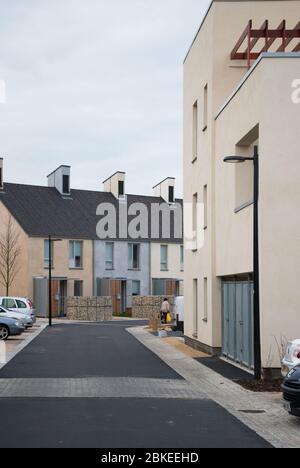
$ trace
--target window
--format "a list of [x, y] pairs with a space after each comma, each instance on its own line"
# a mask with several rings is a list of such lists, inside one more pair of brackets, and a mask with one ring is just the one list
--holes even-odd
[[69, 194], [70, 190], [69, 175], [63, 175], [63, 193], [65, 194]]
[[168, 246], [166, 245], [161, 245], [160, 252], [160, 267], [161, 271], [168, 271]]
[[199, 280], [195, 279], [193, 281], [193, 336], [197, 338], [198, 336], [198, 281]]
[[203, 110], [203, 130], [204, 132], [207, 128], [208, 124], [208, 86], [206, 83], [206, 85], [204, 88], [204, 93]]
[[[44, 243], [44, 267], [48, 269], [49, 267], [49, 260], [50, 262], [49, 255], [49, 240], [45, 240]], [[52, 241], [51, 250], [51, 264], [52, 269], [54, 266], [54, 244]]]
[[83, 281], [75, 280], [74, 283], [74, 296], [77, 297], [82, 297], [83, 295]]
[[141, 290], [141, 288], [140, 281], [132, 281], [132, 296], [140, 296]]
[[83, 263], [82, 260], [83, 242], [81, 241], [70, 241], [69, 246], [69, 267], [72, 268], [82, 268]]
[[[235, 174], [235, 188], [236, 186], [235, 195], [236, 195], [235, 208], [238, 209], [250, 205], [253, 201], [253, 192], [254, 178], [253, 161], [246, 161], [242, 164], [234, 164]], [[247, 147], [237, 146], [236, 147], [236, 154], [248, 157], [252, 157], [254, 152], [254, 144]]]
[[180, 247], [180, 270], [183, 271], [184, 271], [184, 247], [182, 244]]
[[204, 308], [204, 312], [203, 321], [206, 322], [208, 321], [208, 282], [207, 278], [204, 278], [204, 292], [203, 296], [204, 304], [203, 303]]
[[196, 251], [197, 249], [198, 231], [198, 195], [197, 193], [193, 195], [193, 223], [194, 241], [194, 249], [192, 250]]
[[109, 242], [105, 244], [106, 253], [105, 251], [105, 255], [106, 257], [105, 264], [106, 270], [113, 270], [114, 268], [114, 243], [110, 242]]
[[26, 309], [27, 307], [26, 303], [20, 300], [16, 300], [17, 308], [22, 309]]
[[174, 186], [169, 186], [169, 203], [174, 203], [175, 199], [174, 198]]
[[161, 296], [166, 295], [166, 281], [163, 279], [153, 279], [152, 282], [152, 294], [155, 296]]
[[124, 187], [124, 181], [119, 181], [118, 184], [118, 192], [119, 196], [124, 196], [125, 192]]
[[7, 309], [9, 309], [16, 308], [16, 304], [14, 299], [12, 298], [4, 298], [2, 301], [2, 306]]
[[128, 244], [128, 268], [131, 269], [139, 269], [140, 267], [140, 245], [138, 244]]
[[207, 185], [205, 185], [203, 189], [203, 196], [204, 214], [204, 229], [207, 229], [208, 225], [208, 217], [207, 204], [208, 200], [207, 198], [208, 194], [207, 189]]
[[198, 155], [198, 102], [196, 101], [193, 107], [193, 151], [192, 149], [193, 153], [192, 161], [194, 161], [197, 159]]

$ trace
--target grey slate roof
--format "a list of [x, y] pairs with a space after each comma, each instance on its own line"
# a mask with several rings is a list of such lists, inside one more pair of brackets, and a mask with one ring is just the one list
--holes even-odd
[[[118, 201], [111, 193], [82, 190], [71, 190], [71, 197], [63, 197], [55, 188], [39, 186], [5, 183], [3, 192], [0, 192], [0, 202], [2, 202], [28, 235], [32, 237], [47, 237], [49, 234], [56, 237], [75, 239], [86, 239], [97, 240], [96, 225], [101, 218], [96, 215], [96, 209], [100, 203], [110, 203], [114, 204], [118, 214]], [[145, 203], [149, 209], [152, 203], [164, 203], [163, 199], [156, 197], [133, 195], [127, 195], [127, 202], [129, 207], [133, 203]], [[171, 230], [171, 239], [153, 239], [153, 241], [164, 242], [172, 242], [181, 243], [182, 239], [174, 239], [174, 228], [172, 225]], [[176, 200], [176, 202], [182, 204], [182, 200]], [[150, 225], [149, 219], [149, 232], [151, 232]], [[148, 239], [138, 239], [141, 240], [150, 240]]]

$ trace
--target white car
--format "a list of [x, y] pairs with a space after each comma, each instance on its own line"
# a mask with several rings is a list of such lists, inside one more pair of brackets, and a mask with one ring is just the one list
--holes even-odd
[[6, 309], [13, 311], [19, 312], [28, 316], [32, 319], [33, 323], [33, 325], [36, 321], [35, 310], [32, 303], [30, 299], [22, 297], [0, 297], [0, 306], [4, 307]]
[[282, 375], [285, 379], [289, 373], [295, 366], [300, 365], [300, 339], [298, 339], [288, 343], [286, 353], [283, 360], [282, 361]]
[[174, 310], [174, 312], [173, 310], [176, 319], [177, 325], [177, 329], [181, 331], [184, 331], [184, 297], [182, 296], [177, 296], [176, 298], [175, 296]]
[[17, 321], [21, 322], [21, 323], [24, 328], [28, 328], [33, 326], [33, 322], [32, 318], [27, 315], [21, 313], [16, 311], [11, 311], [6, 309], [1, 306], [0, 307], [0, 317], [5, 317], [7, 318], [14, 319]]

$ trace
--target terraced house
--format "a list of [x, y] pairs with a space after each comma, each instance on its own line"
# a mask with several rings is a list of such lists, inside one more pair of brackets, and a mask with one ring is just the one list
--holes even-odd
[[[194, 205], [194, 227], [201, 241], [186, 253], [185, 283], [186, 311], [186, 340], [190, 345], [216, 354], [220, 354], [249, 368], [253, 368], [253, 219], [254, 179], [253, 160], [246, 161], [242, 164], [224, 164], [225, 157], [258, 158], [259, 172], [259, 221], [260, 281], [260, 330], [262, 365], [265, 375], [273, 374], [280, 366], [280, 350], [283, 340], [297, 338], [299, 327], [300, 224], [298, 215], [300, 200], [299, 186], [300, 182], [299, 142], [300, 114], [299, 84], [300, 72], [300, 1], [245, 1], [214, 0], [211, 4], [184, 62], [184, 201]], [[203, 209], [196, 208], [200, 203]]]
[[[18, 273], [10, 289], [11, 295], [32, 297], [40, 315], [47, 315], [48, 299], [49, 235], [55, 240], [52, 246], [53, 253], [52, 264], [53, 315], [64, 315], [65, 311], [64, 300], [66, 296], [112, 295], [114, 313], [119, 314], [126, 312], [131, 306], [132, 295], [173, 294], [181, 293], [183, 280], [182, 217], [175, 218], [174, 212], [182, 212], [182, 201], [174, 198], [174, 178], [167, 181], [173, 188], [170, 192], [173, 197], [164, 199], [163, 195], [149, 196], [125, 195], [125, 173], [118, 172], [104, 182], [103, 192], [71, 189], [71, 166], [61, 166], [48, 175], [48, 186], [36, 186], [8, 183], [4, 182], [3, 160], [1, 160], [0, 215], [1, 220], [0, 235], [6, 232], [7, 220], [11, 218], [14, 230], [19, 233], [20, 256], [18, 260]], [[151, 218], [152, 205], [167, 206], [170, 211], [170, 235], [163, 236], [161, 212], [158, 217], [158, 230], [152, 225]], [[139, 207], [150, 215], [145, 218], [146, 229], [142, 230], [143, 219], [136, 220]], [[99, 225], [100, 223], [113, 231], [99, 237]], [[105, 219], [108, 211], [116, 213], [115, 226], [111, 218]], [[135, 222], [134, 237], [129, 234], [131, 221]], [[179, 231], [174, 226], [179, 219]], [[5, 294], [2, 285], [0, 294]], [[125, 212], [125, 217], [119, 217]]]

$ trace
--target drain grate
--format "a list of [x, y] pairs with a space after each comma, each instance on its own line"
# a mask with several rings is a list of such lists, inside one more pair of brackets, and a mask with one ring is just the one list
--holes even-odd
[[240, 413], [251, 414], [264, 414], [267, 412], [264, 410], [239, 410]]

